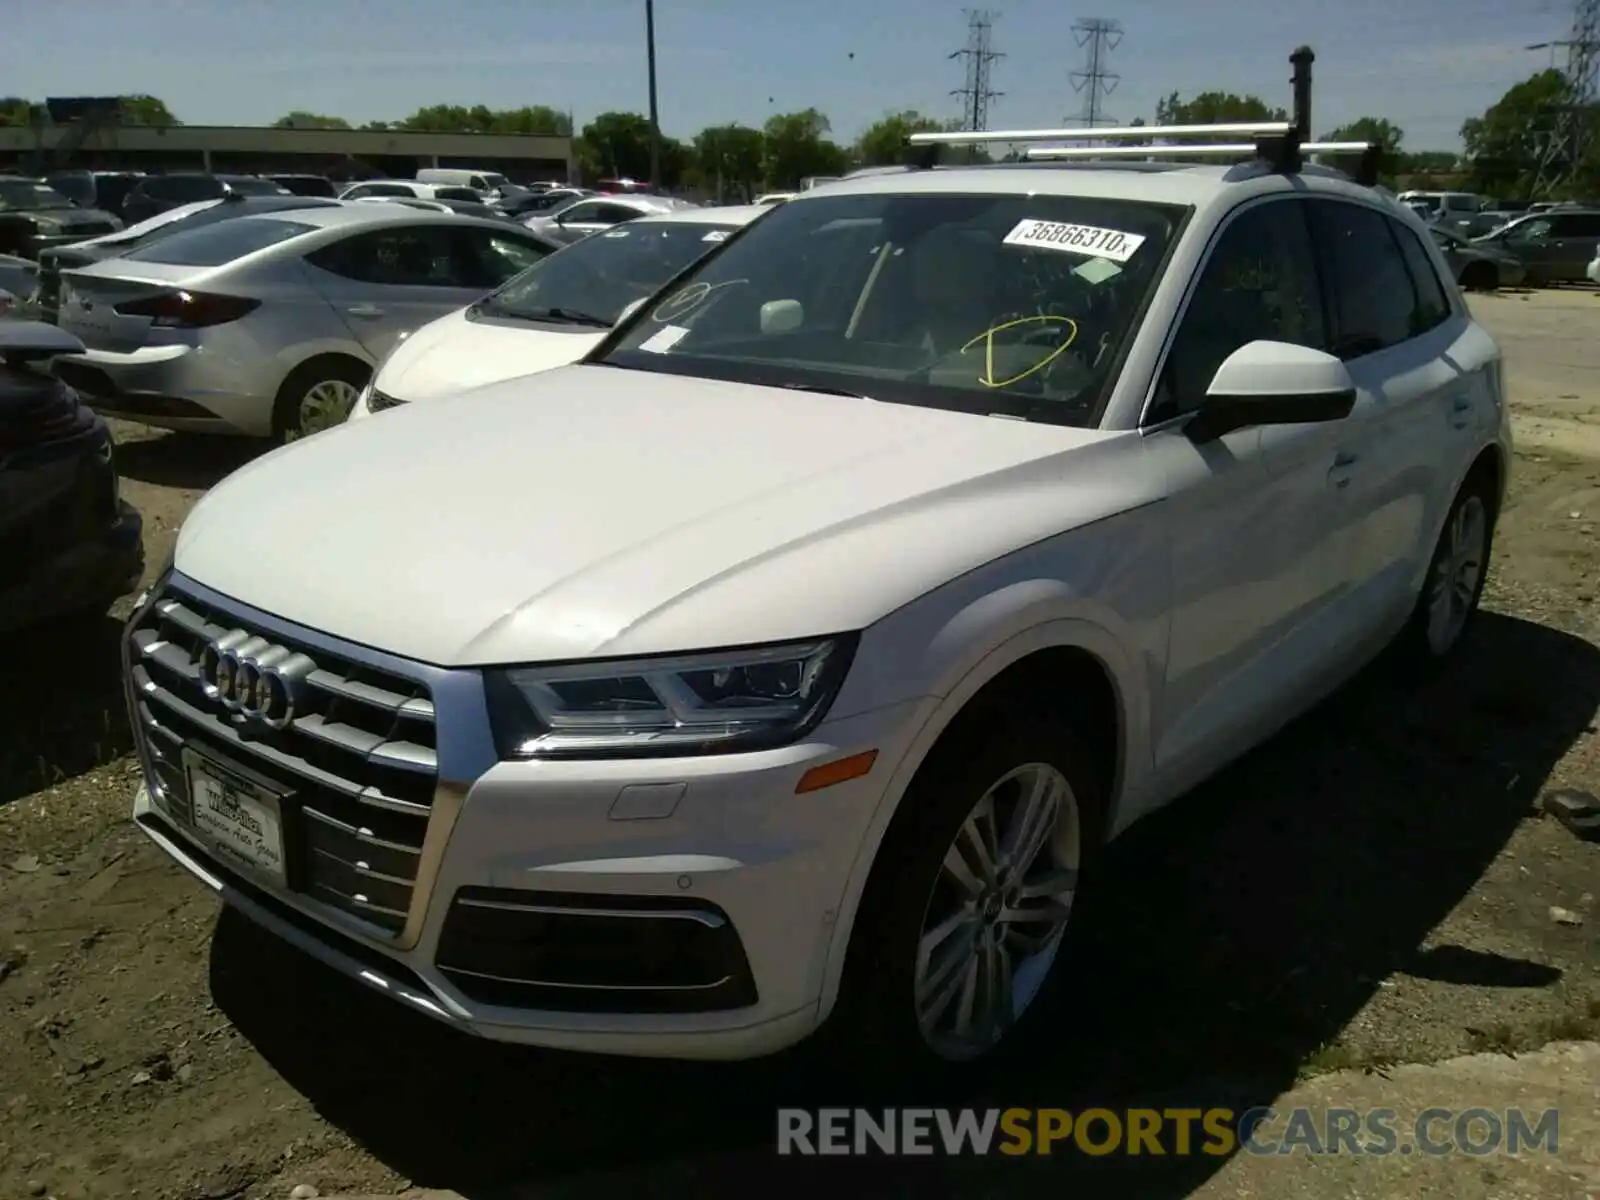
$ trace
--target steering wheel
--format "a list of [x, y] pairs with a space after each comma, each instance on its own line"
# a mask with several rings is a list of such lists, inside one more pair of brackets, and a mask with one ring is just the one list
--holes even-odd
[[[985, 363], [977, 381], [987, 387], [1002, 388], [1013, 386], [1039, 374], [1056, 362], [1078, 340], [1079, 324], [1071, 317], [1042, 313], [1003, 321], [987, 328], [961, 346], [958, 353], [965, 354], [980, 344], [984, 347]], [[1049, 352], [1019, 373], [1005, 379], [996, 379], [994, 372], [994, 347], [996, 337], [1012, 330], [1023, 330], [1017, 343], [1024, 346], [1042, 346]]]

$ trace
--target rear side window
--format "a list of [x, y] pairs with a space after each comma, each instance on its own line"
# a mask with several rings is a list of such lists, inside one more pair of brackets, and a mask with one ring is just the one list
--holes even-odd
[[1560, 215], [1554, 223], [1554, 236], [1583, 238], [1600, 236], [1600, 214], [1582, 213]]
[[1417, 302], [1413, 332], [1419, 335], [1445, 322], [1451, 316], [1451, 307], [1446, 292], [1430, 257], [1419, 238], [1411, 229], [1391, 220], [1389, 224], [1391, 232], [1398, 243], [1415, 289]]
[[355, 235], [308, 255], [307, 260], [319, 268], [354, 281], [389, 286], [446, 287], [463, 288], [472, 286], [460, 264], [461, 255], [455, 236], [457, 230], [447, 223], [423, 226], [397, 226]]
[[127, 260], [173, 265], [196, 266], [219, 266], [314, 230], [315, 226], [278, 219], [242, 217], [171, 235], [131, 251], [124, 256]]
[[353, 199], [372, 196], [401, 197], [415, 197], [414, 189], [403, 185], [393, 184], [368, 184], [359, 186], [349, 192], [347, 198]]
[[475, 202], [480, 199], [479, 193], [471, 188], [458, 186], [442, 186], [435, 189], [433, 194], [435, 199], [444, 200], [470, 201]]
[[1348, 361], [1398, 345], [1413, 336], [1418, 324], [1417, 296], [1400, 247], [1390, 232], [1391, 220], [1380, 212], [1361, 205], [1332, 200], [1318, 200], [1311, 203], [1322, 267], [1332, 299], [1334, 337], [1331, 352]]

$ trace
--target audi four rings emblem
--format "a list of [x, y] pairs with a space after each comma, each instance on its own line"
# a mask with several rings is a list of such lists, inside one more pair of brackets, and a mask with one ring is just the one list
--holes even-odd
[[231, 713], [258, 721], [274, 729], [286, 729], [293, 723], [304, 699], [305, 680], [316, 668], [314, 661], [304, 654], [273, 643], [247, 631], [235, 629], [212, 640], [202, 651], [198, 668], [205, 693]]

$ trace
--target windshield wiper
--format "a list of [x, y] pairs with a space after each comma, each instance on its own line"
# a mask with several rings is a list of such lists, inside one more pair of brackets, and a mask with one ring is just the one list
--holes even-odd
[[795, 383], [787, 383], [778, 385], [786, 390], [793, 390], [817, 394], [862, 400], [871, 400], [871, 397], [856, 391], [824, 385]]
[[534, 320], [579, 325], [590, 327], [610, 329], [614, 322], [603, 317], [573, 309], [554, 307], [553, 308], [528, 310], [513, 314]]

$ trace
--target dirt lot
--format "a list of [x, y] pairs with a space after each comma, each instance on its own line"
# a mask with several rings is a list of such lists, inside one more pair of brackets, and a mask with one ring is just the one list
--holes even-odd
[[[1198, 794], [1120, 842], [1091, 926], [1061, 1044], [1009, 1069], [1004, 1103], [1224, 1102], [1270, 1098], [1300, 1074], [1600, 1036], [1600, 850], [1535, 812], [1538, 795], [1556, 785], [1600, 790], [1600, 605], [1600, 294], [1567, 290], [1473, 301], [1507, 351], [1522, 444], [1483, 619], [1461, 668], [1418, 693], [1374, 672]], [[772, 1103], [840, 1098], [817, 1046], [771, 1062], [722, 1069], [586, 1059], [471, 1043], [348, 984], [233, 917], [135, 834], [125, 819], [136, 775], [117, 689], [116, 626], [110, 619], [87, 641], [42, 636], [4, 650], [0, 668], [8, 734], [0, 761], [0, 1197], [286, 1197], [293, 1186], [388, 1193], [413, 1182], [491, 1196], [512, 1177], [544, 1182], [550, 1194], [634, 1195], [798, 1190], [798, 1164], [767, 1162]], [[204, 487], [244, 459], [239, 448], [121, 428], [128, 496], [146, 513], [152, 568], [164, 559], [183, 514]], [[1194, 1162], [1139, 1168], [1137, 1195], [1183, 1196], [1211, 1168]], [[1082, 1162], [1008, 1174], [1004, 1195], [1061, 1194], [1067, 1171], [1135, 1169]], [[964, 1170], [918, 1187], [921, 1195], [989, 1192]], [[585, 1182], [602, 1165], [623, 1175]]]

